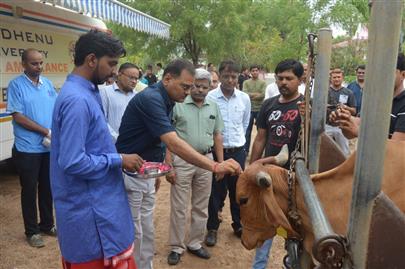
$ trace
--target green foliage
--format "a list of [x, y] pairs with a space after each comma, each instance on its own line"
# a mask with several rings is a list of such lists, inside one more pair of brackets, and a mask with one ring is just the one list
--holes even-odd
[[171, 24], [171, 34], [170, 39], [164, 40], [133, 31], [117, 25], [109, 24], [109, 28], [121, 39], [123, 40], [128, 51], [128, 59], [134, 60], [141, 65], [156, 61], [167, 62], [174, 57], [184, 57], [192, 60], [194, 64], [205, 62], [212, 62], [217, 64], [222, 60], [228, 58], [236, 60], [242, 64], [247, 65], [254, 63], [259, 64], [269, 69], [274, 68], [275, 64], [285, 58], [291, 58], [304, 59], [306, 52], [306, 34], [316, 28], [311, 19], [311, 10], [308, 1], [298, 0], [198, 0], [136, 0], [131, 2], [125, 1], [126, 4]]
[[[119, 0], [145, 13], [171, 24], [169, 39], [161, 39], [113, 24], [108, 25], [117, 36], [124, 41], [128, 54], [125, 60], [130, 60], [142, 66], [151, 63], [161, 62], [166, 63], [172, 59], [178, 57], [188, 58], [195, 64], [212, 62], [216, 65], [222, 60], [231, 58], [246, 66], [254, 63], [261, 65], [271, 71], [278, 62], [286, 58], [294, 58], [305, 62], [308, 48], [307, 39], [307, 33], [315, 32], [322, 27], [339, 27], [347, 32], [347, 36], [334, 40], [334, 43], [350, 39], [356, 31], [360, 23], [366, 24], [369, 18], [368, 0], [147, 0], [137, 0], [129, 1]], [[342, 67], [347, 74], [351, 73], [357, 64], [364, 62], [366, 48], [351, 44], [350, 47], [336, 50], [332, 54], [332, 65]]]
[[341, 48], [337, 48], [333, 50], [331, 61], [331, 68], [341, 68], [346, 75], [350, 75], [355, 74], [355, 70], [357, 66], [361, 64], [365, 64], [366, 48], [367, 44], [366, 41], [358, 41], [354, 42], [349, 40], [348, 46]]
[[356, 81], [357, 78], [356, 75], [345, 75], [344, 80], [345, 82], [349, 84], [350, 83], [354, 81]]

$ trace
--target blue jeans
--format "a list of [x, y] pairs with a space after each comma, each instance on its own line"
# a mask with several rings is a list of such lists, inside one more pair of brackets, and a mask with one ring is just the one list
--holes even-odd
[[267, 266], [269, 258], [270, 251], [272, 244], [272, 240], [274, 239], [267, 239], [260, 248], [256, 248], [256, 252], [254, 260], [252, 267], [252, 269], [265, 269]]
[[256, 111], [252, 111], [250, 117], [248, 128], [247, 128], [245, 136], [246, 140], [245, 147], [246, 154], [248, 155], [250, 148], [251, 137], [251, 133], [253, 128], [254, 123], [257, 119], [258, 113], [260, 112]]

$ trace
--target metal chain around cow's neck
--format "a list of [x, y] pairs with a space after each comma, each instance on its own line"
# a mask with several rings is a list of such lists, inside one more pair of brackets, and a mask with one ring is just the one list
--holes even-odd
[[290, 168], [288, 171], [288, 177], [287, 181], [288, 185], [288, 207], [287, 216], [290, 223], [295, 231], [300, 234], [303, 240], [303, 235], [301, 232], [301, 218], [298, 212], [296, 204], [296, 181], [294, 172], [295, 166], [296, 156], [299, 150], [301, 138], [302, 128], [300, 131], [294, 151], [291, 153]]
[[[300, 130], [299, 132], [295, 147], [290, 156], [290, 167], [288, 173], [288, 212], [287, 216], [294, 230], [298, 233], [303, 237], [301, 224], [302, 224], [301, 218], [298, 212], [296, 204], [296, 182], [294, 173], [295, 167], [295, 162], [297, 158], [297, 153], [298, 153], [302, 143], [307, 144], [309, 139], [307, 130], [305, 135], [304, 133], [304, 129], [308, 129], [309, 124], [309, 117], [307, 112], [306, 114], [307, 118], [300, 114], [301, 118]], [[308, 61], [310, 64], [307, 70], [307, 77], [309, 74], [309, 84], [307, 80], [306, 86], [306, 90], [305, 95], [306, 99], [310, 99], [312, 88], [313, 90], [314, 77], [315, 71], [316, 55], [313, 49], [313, 43], [309, 42], [309, 52]], [[301, 150], [304, 150], [304, 157], [306, 161], [308, 160], [307, 151], [307, 146], [304, 145]], [[309, 100], [304, 100], [307, 102], [306, 106], [306, 110], [308, 110], [309, 104]], [[313, 36], [315, 35], [309, 34]], [[306, 128], [304, 127], [306, 124]]]
[[[300, 147], [303, 152], [302, 156], [305, 161], [306, 166], [308, 166], [308, 145], [301, 145], [304, 144], [308, 144], [309, 138], [309, 123], [309, 117], [307, 112], [305, 117], [301, 115], [301, 122], [300, 129], [295, 147], [291, 154], [290, 159], [290, 166], [288, 172], [288, 212], [287, 217], [292, 227], [301, 237], [299, 240], [303, 240], [304, 236], [301, 217], [298, 211], [296, 200], [296, 178], [294, 173], [295, 169], [295, 163], [297, 159], [297, 155], [300, 149]], [[312, 59], [309, 60], [311, 66], [308, 66], [308, 72], [310, 80], [306, 84], [305, 100], [306, 99], [310, 100], [311, 92], [313, 89], [315, 69], [316, 58], [316, 54], [312, 53]], [[346, 257], [345, 257], [349, 267], [353, 269], [353, 262], [351, 253], [348, 251]], [[344, 262], [340, 263], [334, 264], [333, 265], [329, 264], [331, 269], [339, 269], [343, 267]], [[341, 239], [348, 250], [348, 242], [345, 238], [341, 238]], [[306, 104], [306, 113], [309, 108], [309, 100]]]
[[309, 49], [308, 58], [308, 64], [306, 76], [304, 100], [305, 104], [305, 114], [303, 115], [300, 114], [301, 118], [301, 129], [304, 130], [301, 134], [301, 153], [305, 161], [306, 166], [308, 169], [309, 151], [309, 134], [310, 110], [310, 106], [311, 92], [313, 88], [315, 68], [316, 56], [314, 47], [315, 45], [314, 41], [317, 36], [311, 33], [308, 36], [308, 51]]

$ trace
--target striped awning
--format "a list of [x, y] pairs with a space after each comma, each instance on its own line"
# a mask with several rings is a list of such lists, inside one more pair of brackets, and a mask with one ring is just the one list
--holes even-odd
[[168, 24], [151, 16], [137, 10], [115, 0], [46, 0], [46, 2], [56, 5], [81, 13], [107, 21], [109, 21], [120, 24], [124, 26], [162, 38], [169, 38], [170, 34], [170, 24]]

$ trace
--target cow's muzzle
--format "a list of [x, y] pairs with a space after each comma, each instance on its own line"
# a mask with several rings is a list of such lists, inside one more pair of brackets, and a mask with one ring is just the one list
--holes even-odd
[[268, 173], [261, 171], [256, 174], [256, 183], [259, 187], [263, 188], [267, 188], [271, 186], [272, 182], [272, 178], [271, 177]]

